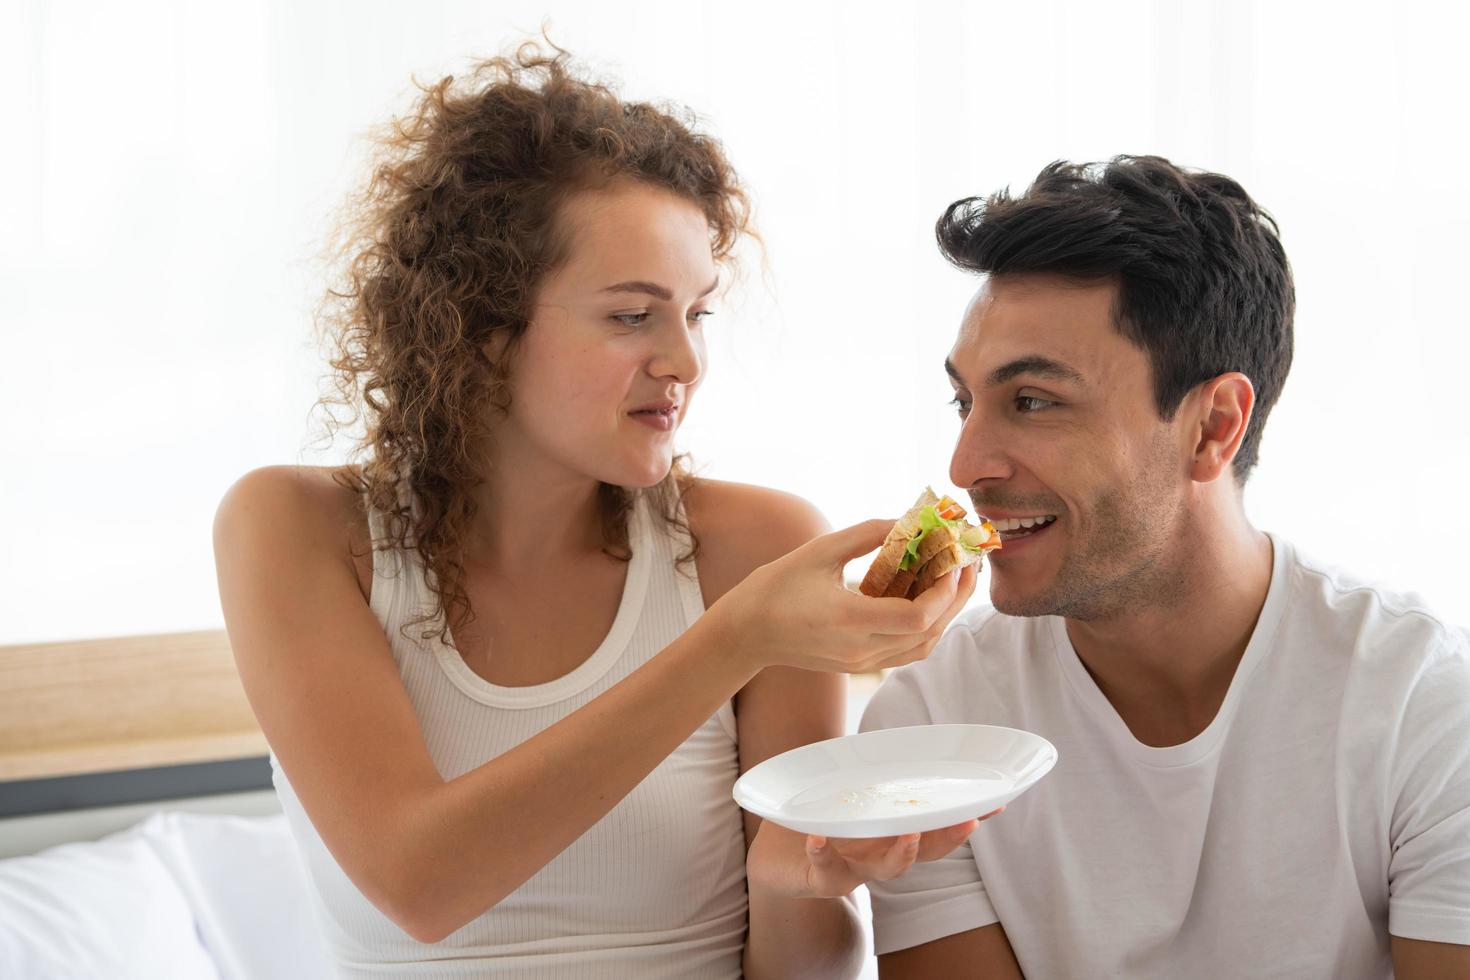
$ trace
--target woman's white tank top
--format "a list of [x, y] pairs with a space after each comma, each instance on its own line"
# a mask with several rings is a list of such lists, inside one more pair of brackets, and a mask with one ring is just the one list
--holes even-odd
[[[369, 903], [340, 869], [315, 831], [273, 754], [271, 758], [275, 787], [309, 872], [320, 924], [343, 977], [511, 977], [541, 980], [580, 978], [727, 978], [740, 976], [747, 913], [742, 822], [730, 792], [738, 773], [735, 717], [728, 701], [608, 814], [512, 894], [436, 945], [417, 942]], [[595, 652], [572, 672], [545, 684], [511, 688], [490, 684], [470, 670], [456, 651], [435, 638], [419, 640], [423, 625], [399, 630], [432, 600], [421, 561], [410, 551], [375, 551], [370, 604], [388, 638], [431, 756], [446, 781], [472, 770], [537, 734], [613, 686], [668, 645], [704, 611], [693, 563], [679, 569], [674, 559], [687, 545], [680, 535], [658, 528], [646, 502], [640, 502], [630, 517], [631, 560], [621, 601], [610, 631]], [[375, 542], [383, 539], [382, 521], [374, 513], [369, 520]]]

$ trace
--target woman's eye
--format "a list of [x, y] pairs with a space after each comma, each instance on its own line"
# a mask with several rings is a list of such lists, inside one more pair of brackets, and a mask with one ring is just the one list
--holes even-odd
[[709, 317], [714, 315], [712, 310], [703, 310], [694, 312], [689, 315], [689, 320], [696, 322], [700, 322]]
[[1023, 413], [1031, 413], [1042, 410], [1055, 404], [1047, 399], [1031, 396], [1017, 396], [1015, 403], [1017, 409]]
[[625, 314], [616, 314], [611, 317], [626, 326], [633, 327], [641, 325], [647, 320], [650, 315], [647, 311], [642, 312]]

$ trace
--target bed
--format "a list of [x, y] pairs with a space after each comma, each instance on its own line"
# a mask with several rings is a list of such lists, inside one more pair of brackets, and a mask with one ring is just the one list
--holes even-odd
[[331, 975], [329, 960], [317, 938], [304, 873], [270, 787], [267, 748], [244, 699], [223, 632], [205, 632], [0, 647], [0, 978], [148, 978], [152, 980], [294, 980]]
[[[332, 975], [330, 960], [317, 935], [305, 874], [270, 784], [266, 743], [250, 713], [222, 630], [0, 647], [0, 976], [9, 980], [132, 980], [301, 980]], [[851, 729], [873, 684], [856, 684], [849, 708]], [[870, 956], [863, 977], [876, 977], [876, 963]]]

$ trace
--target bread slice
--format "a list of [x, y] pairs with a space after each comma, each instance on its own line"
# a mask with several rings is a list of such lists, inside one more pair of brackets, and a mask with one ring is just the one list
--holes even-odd
[[912, 566], [908, 569], [897, 571], [887, 588], [881, 595], [888, 597], [896, 597], [903, 598], [908, 596], [916, 581], [918, 570], [917, 566]]
[[[916, 558], [906, 570], [900, 567], [911, 540], [922, 530], [921, 513], [925, 508], [941, 502], [931, 488], [926, 488], [914, 505], [896, 523], [888, 535], [859, 587], [863, 594], [873, 597], [916, 597], [931, 587], [947, 573], [979, 561], [984, 552], [980, 548], [991, 549], [1000, 547], [1000, 538], [988, 523], [982, 531], [962, 520], [931, 528], [917, 547]], [[993, 543], [964, 545], [961, 534], [970, 542], [972, 533]]]
[[931, 587], [943, 576], [956, 569], [961, 569], [980, 560], [982, 553], [963, 548], [956, 540], [920, 568], [910, 597], [916, 597]]
[[920, 543], [917, 554], [917, 559], [910, 568], [921, 568], [949, 549], [964, 551], [960, 546], [958, 534], [949, 526], [941, 526], [930, 531]]
[[871, 597], [886, 596], [897, 575], [909, 541], [920, 529], [919, 515], [924, 507], [937, 503], [939, 498], [927, 486], [913, 506], [898, 520], [890, 531], [859, 587], [862, 593]]

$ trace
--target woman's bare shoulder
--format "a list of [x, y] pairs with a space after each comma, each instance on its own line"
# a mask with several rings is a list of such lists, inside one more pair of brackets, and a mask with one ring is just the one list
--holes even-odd
[[797, 495], [759, 486], [698, 478], [689, 485], [684, 496], [685, 514], [700, 546], [698, 566], [707, 604], [714, 601], [758, 567], [777, 559], [831, 528], [817, 507]]
[[352, 468], [287, 465], [272, 465], [251, 470], [238, 479], [226, 493], [220, 505], [220, 514], [252, 524], [264, 520], [285, 520], [294, 528], [312, 526], [324, 533], [347, 531], [358, 522], [365, 523], [360, 494], [352, 488], [351, 481], [356, 478], [356, 470]]
[[351, 562], [364, 593], [371, 580], [371, 542], [361, 494], [356, 488], [357, 468], [286, 465], [273, 465], [251, 470], [238, 479], [226, 492], [216, 512], [214, 528], [216, 551], [242, 536], [277, 542], [281, 552], [335, 557]]
[[[692, 529], [700, 539], [699, 575], [706, 606], [712, 603], [761, 565], [775, 560], [831, 529], [817, 507], [799, 496], [759, 486], [701, 480], [686, 493], [686, 512]], [[843, 734], [846, 681], [842, 674], [816, 672], [773, 666], [762, 671], [744, 687], [734, 699], [738, 723], [740, 768], [743, 772], [766, 759], [796, 746]], [[752, 840], [756, 823], [747, 818], [746, 832]]]

